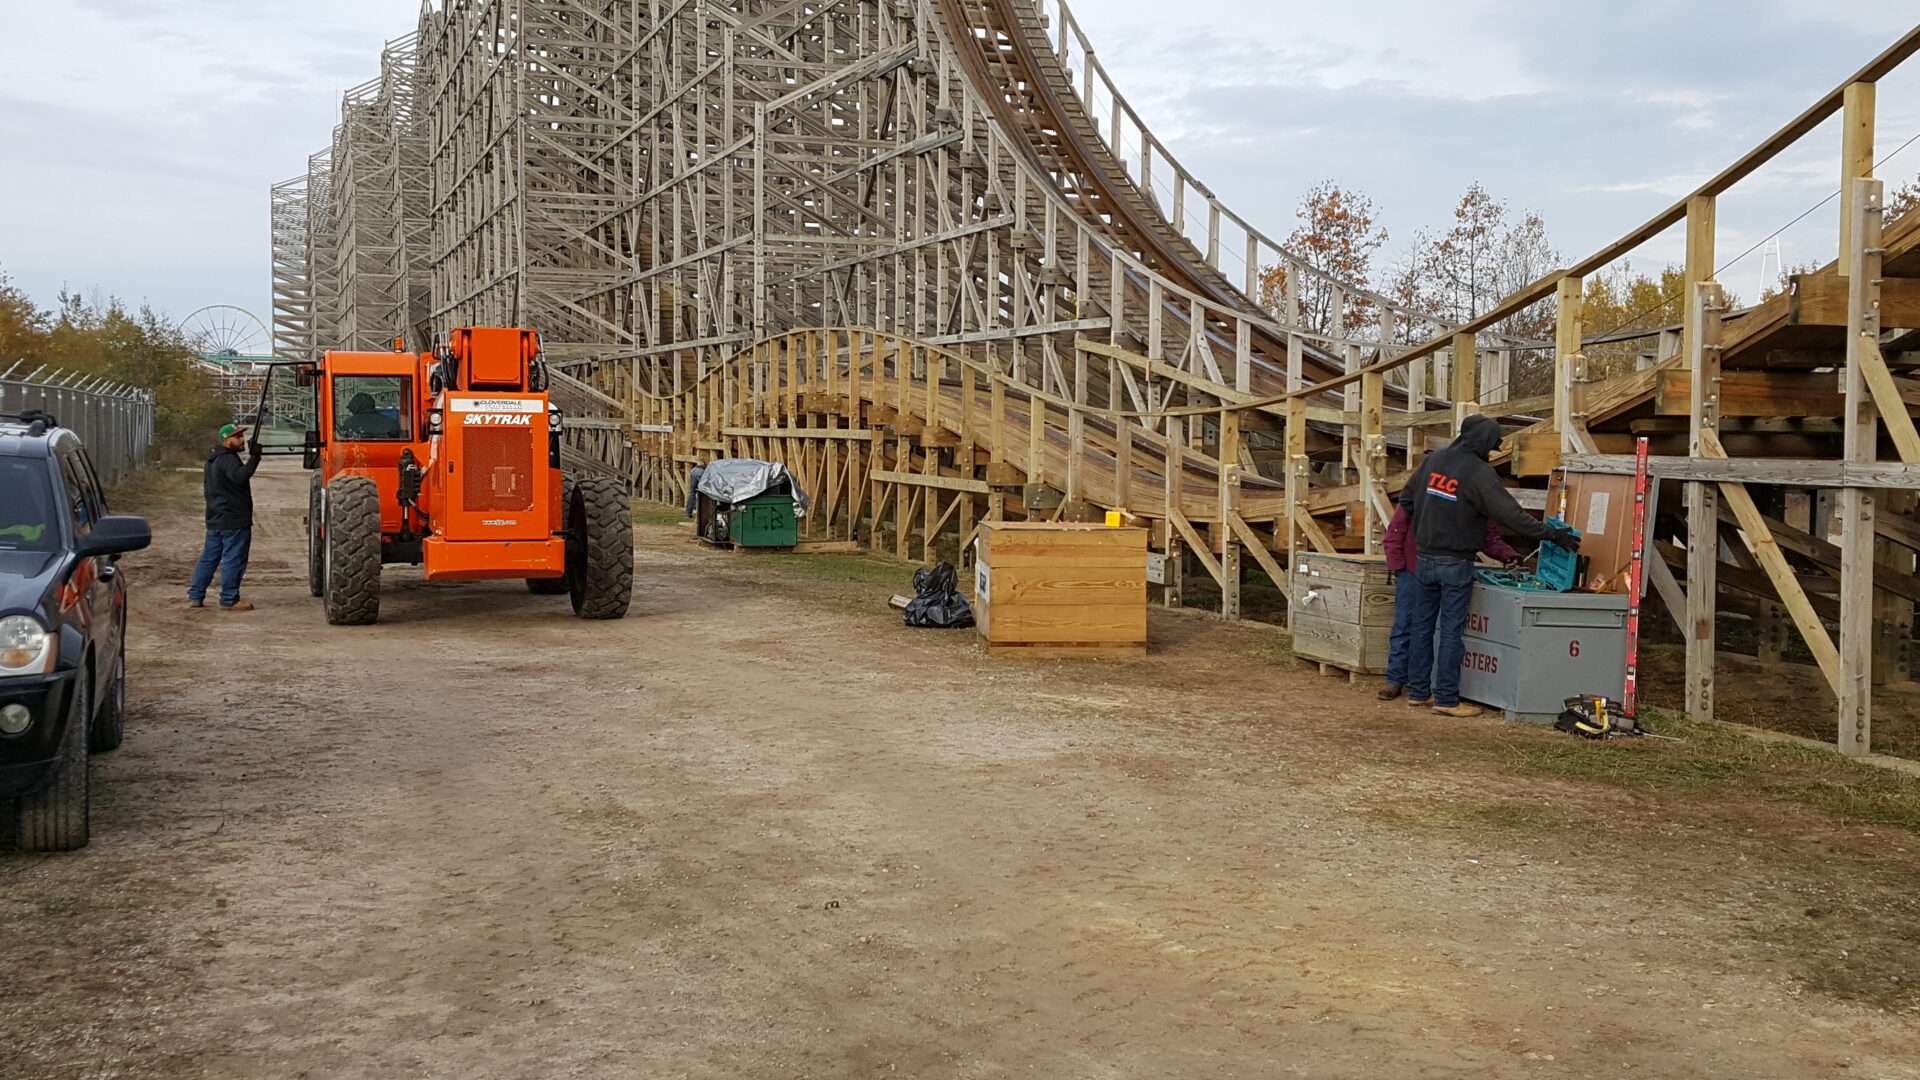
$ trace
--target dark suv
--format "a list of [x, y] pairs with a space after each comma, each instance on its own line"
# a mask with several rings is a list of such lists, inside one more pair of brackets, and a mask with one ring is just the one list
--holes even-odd
[[116, 565], [120, 554], [148, 546], [151, 534], [144, 517], [110, 516], [96, 474], [78, 437], [45, 413], [0, 414], [0, 848], [16, 846], [32, 850], [71, 850], [85, 846], [89, 835], [89, 750], [112, 750], [121, 743], [125, 692], [126, 584]]

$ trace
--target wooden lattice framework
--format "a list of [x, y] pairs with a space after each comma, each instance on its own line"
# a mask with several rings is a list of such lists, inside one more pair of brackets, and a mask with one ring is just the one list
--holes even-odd
[[[423, 179], [373, 160], [405, 149], [357, 131], [383, 122], [349, 94], [335, 151], [305, 177], [313, 342], [333, 348], [377, 305], [342, 302], [385, 249], [344, 233], [374, 176], [399, 186], [400, 236], [427, 235], [427, 330], [505, 321], [540, 328], [570, 414], [570, 463], [627, 474], [644, 496], [679, 502], [692, 464], [739, 453], [788, 462], [816, 494], [813, 536], [876, 544], [905, 557], [960, 552], [979, 519], [1127, 511], [1152, 524], [1168, 603], [1181, 604], [1189, 569], [1212, 579], [1224, 616], [1237, 617], [1248, 563], [1283, 582], [1301, 550], [1377, 550], [1400, 478], [1469, 413], [1495, 414], [1516, 430], [1502, 463], [1523, 484], [1554, 469], [1622, 471], [1635, 435], [1655, 438], [1657, 475], [1685, 488], [1685, 530], [1662, 538], [1649, 577], [1689, 641], [1689, 709], [1711, 714], [1716, 615], [1730, 609], [1762, 626], [1763, 654], [1778, 654], [1787, 624], [1799, 629], [1837, 695], [1843, 750], [1867, 749], [1871, 683], [1911, 677], [1920, 450], [1909, 414], [1920, 298], [1906, 291], [1920, 219], [1886, 226], [1872, 167], [1874, 84], [1920, 47], [1918, 29], [1698, 192], [1602, 251], [1543, 279], [1467, 326], [1452, 326], [1315, 271], [1217, 199], [1168, 152], [1106, 76], [1072, 14], [1059, 0], [448, 0], [421, 18], [411, 109], [384, 123], [425, 129]], [[1732, 313], [1713, 277], [1716, 198], [1833, 115], [1842, 116], [1843, 238], [1835, 266], [1803, 278], [1781, 302]], [[1580, 299], [1585, 278], [1682, 224], [1688, 243], [1685, 325], [1638, 334], [1639, 369], [1603, 382], [1587, 368]], [[1550, 393], [1515, 401], [1507, 390], [1517, 355], [1551, 358]], [[1517, 341], [1500, 330], [1545, 304], [1555, 315], [1554, 342]], [[1284, 268], [1285, 292], [1262, 297], [1263, 270]]]

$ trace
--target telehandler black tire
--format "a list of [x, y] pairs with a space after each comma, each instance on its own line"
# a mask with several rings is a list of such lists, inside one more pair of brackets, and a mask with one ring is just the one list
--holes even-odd
[[307, 554], [310, 594], [315, 597], [323, 596], [325, 589], [325, 554], [323, 546], [323, 515], [324, 497], [320, 474], [316, 472], [311, 476], [309, 505], [307, 520]]
[[334, 480], [326, 487], [324, 503], [325, 582], [323, 599], [327, 622], [334, 625], [368, 625], [377, 621], [380, 601], [381, 552], [380, 494], [374, 479], [348, 475]]
[[624, 618], [630, 605], [633, 581], [633, 544], [630, 500], [623, 483], [609, 478], [592, 477], [576, 481], [568, 501], [567, 558], [568, 563], [567, 582], [573, 610], [581, 618], [603, 620]]
[[[525, 580], [528, 592], [535, 595], [562, 595], [570, 592], [567, 579], [564, 575], [559, 578], [530, 578]], [[565, 524], [570, 517], [572, 500], [573, 482], [571, 478], [563, 476], [561, 483], [561, 509], [562, 531], [565, 532]]]

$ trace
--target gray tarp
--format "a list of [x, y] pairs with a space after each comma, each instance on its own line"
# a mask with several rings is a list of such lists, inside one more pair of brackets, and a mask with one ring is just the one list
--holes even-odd
[[810, 499], [784, 465], [749, 459], [721, 459], [705, 465], [697, 490], [722, 504], [733, 504], [746, 501], [785, 482], [793, 498], [796, 517], [804, 517], [810, 505]]

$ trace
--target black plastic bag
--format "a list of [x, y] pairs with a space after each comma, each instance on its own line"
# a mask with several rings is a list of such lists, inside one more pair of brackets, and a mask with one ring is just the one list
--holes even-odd
[[932, 567], [915, 571], [913, 582], [917, 597], [905, 607], [904, 622], [907, 627], [950, 629], [974, 627], [974, 617], [968, 601], [956, 590], [957, 572], [950, 563], [942, 562]]

